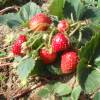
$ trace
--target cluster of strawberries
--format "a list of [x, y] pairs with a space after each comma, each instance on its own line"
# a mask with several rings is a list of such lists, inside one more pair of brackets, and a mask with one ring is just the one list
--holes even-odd
[[[64, 32], [69, 30], [69, 24], [67, 20], [62, 20], [58, 23], [57, 27], [58, 33], [57, 33], [52, 37], [51, 44], [51, 50], [49, 50], [44, 47], [39, 50], [39, 55], [42, 61], [46, 64], [50, 64], [56, 61], [57, 55], [57, 53], [62, 52], [63, 52], [61, 56], [61, 69], [62, 73], [69, 73], [74, 72], [77, 66], [79, 59], [79, 58], [76, 52], [71, 50], [69, 52], [70, 44], [70, 40], [68, 36], [64, 34]], [[47, 30], [50, 25], [52, 22], [52, 20], [46, 15], [42, 13], [39, 13], [32, 17], [32, 18], [29, 22], [29, 27], [34, 31], [43, 31]], [[20, 55], [21, 53], [21, 49], [22, 43], [26, 42], [27, 38], [25, 35], [20, 35], [19, 37], [14, 44], [12, 48], [12, 51], [14, 55]]]

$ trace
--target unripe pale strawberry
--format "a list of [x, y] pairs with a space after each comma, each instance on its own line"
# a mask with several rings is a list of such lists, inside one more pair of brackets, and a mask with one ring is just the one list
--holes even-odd
[[52, 22], [52, 20], [46, 15], [42, 13], [39, 13], [34, 16], [32, 18], [29, 22], [29, 26], [31, 30], [32, 29], [34, 31], [43, 31], [47, 30], [50, 25]]

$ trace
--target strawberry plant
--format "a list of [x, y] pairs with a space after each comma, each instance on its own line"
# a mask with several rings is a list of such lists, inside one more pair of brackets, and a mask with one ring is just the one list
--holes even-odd
[[[18, 30], [19, 32], [14, 39], [12, 39], [8, 45], [10, 45], [8, 52], [13, 56], [12, 63], [16, 63], [14, 67], [15, 69], [15, 73], [20, 81], [20, 85], [25, 86], [30, 85], [30, 79], [34, 78], [33, 81], [39, 82], [43, 85], [46, 84], [39, 92], [38, 90], [38, 95], [44, 98], [46, 98], [52, 95], [62, 100], [77, 100], [81, 98], [81, 94], [84, 95], [88, 95], [86, 99], [91, 98], [95, 100], [99, 100], [100, 98], [99, 94], [100, 84], [100, 0], [49, 0], [42, 6], [40, 6], [35, 3], [31, 1], [28, 3], [22, 6], [18, 12], [5, 14], [0, 16], [0, 23], [9, 26], [13, 30]], [[5, 56], [5, 53], [0, 51], [0, 56]], [[92, 94], [95, 95], [92, 98]], [[36, 80], [37, 76], [39, 78]], [[23, 32], [21, 31], [26, 30]]]

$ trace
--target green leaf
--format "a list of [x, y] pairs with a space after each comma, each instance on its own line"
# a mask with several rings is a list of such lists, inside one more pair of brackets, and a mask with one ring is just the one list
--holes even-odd
[[39, 96], [43, 98], [47, 98], [50, 93], [50, 91], [46, 88], [42, 89], [38, 92], [38, 94]]
[[86, 9], [85, 5], [84, 4], [81, 0], [67, 0], [65, 4], [64, 11], [66, 17], [70, 17], [71, 16], [71, 12], [72, 13], [75, 20], [79, 20], [82, 16]]
[[100, 23], [100, 8], [92, 8], [93, 13], [93, 17], [90, 19], [94, 20], [92, 21], [99, 20], [99, 25]]
[[24, 59], [20, 56], [16, 56], [18, 57], [15, 57], [14, 62], [20, 62]]
[[61, 75], [62, 73], [61, 74], [61, 69], [57, 67], [53, 66], [55, 65], [51, 65], [48, 67], [48, 71], [52, 74], [57, 75]]
[[54, 84], [54, 93], [55, 93], [60, 96], [67, 95], [71, 93], [72, 89], [68, 86], [66, 86], [68, 85], [60, 82], [58, 82]]
[[71, 100], [70, 97], [71, 96], [63, 96], [62, 95], [61, 100]]
[[98, 0], [97, 6], [100, 7], [100, 0]]
[[91, 26], [89, 26], [92, 30], [93, 31], [96, 33], [97, 31], [99, 34], [100, 30], [100, 19], [95, 19], [97, 20], [92, 21], [92, 23], [88, 24]]
[[77, 68], [78, 76], [79, 81], [80, 85], [85, 92], [88, 93], [92, 93], [98, 89], [99, 87], [100, 89], [100, 70], [98, 69], [98, 65], [96, 68], [93, 64], [92, 66], [94, 58], [96, 53], [96, 51], [100, 46], [100, 34], [98, 33], [99, 34], [95, 34], [89, 42], [87, 42], [85, 46], [81, 48], [81, 49], [79, 53], [80, 59], [80, 61]]
[[45, 74], [47, 76], [51, 76], [50, 72], [47, 70], [47, 66], [39, 59], [35, 61], [35, 65], [34, 70], [33, 69], [31, 73], [32, 75], [36, 74], [43, 77], [44, 76], [45, 78]]
[[17, 13], [10, 13], [3, 15], [0, 16], [0, 23], [5, 24], [6, 24], [11, 27], [14, 27], [22, 25], [27, 24], [27, 23], [31, 17], [35, 15], [37, 13], [42, 12], [41, 8], [39, 6], [32, 2], [30, 2], [21, 7], [19, 12]]
[[63, 10], [65, 2], [65, 0], [49, 0], [48, 9], [50, 14], [57, 16], [60, 18], [64, 17]]
[[[80, 66], [77, 67], [81, 67], [82, 66], [83, 68], [81, 69], [81, 72], [78, 77], [79, 78], [79, 82], [82, 88], [86, 93], [92, 93], [95, 92], [95, 91], [100, 88], [100, 71], [94, 69], [93, 68], [86, 68], [84, 69], [84, 67], [87, 67], [87, 65], [86, 64], [84, 64], [84, 62], [81, 61]], [[83, 64], [83, 65], [82, 65]]]
[[80, 0], [70, 0], [71, 4], [74, 8], [76, 14], [76, 18], [79, 19], [80, 19], [80, 18], [85, 10], [86, 10], [84, 5], [82, 1]]
[[79, 53], [80, 59], [84, 58], [87, 59], [88, 62], [93, 56], [97, 47], [99, 46], [100, 42], [100, 34], [98, 33], [94, 35], [90, 41], [86, 43], [86, 45], [82, 47]]
[[64, 16], [67, 18], [71, 18], [71, 12], [73, 14], [73, 18], [76, 19], [76, 14], [74, 8], [71, 4], [69, 0], [66, 0], [64, 7]]
[[100, 66], [100, 56], [95, 59], [95, 64], [98, 66]]
[[[100, 33], [100, 8], [95, 8], [93, 9], [94, 8], [90, 9], [93, 11], [89, 11], [89, 15], [91, 15], [91, 19], [90, 17], [91, 20], [90, 27], [93, 31], [98, 32]], [[91, 13], [90, 14], [90, 12], [91, 12]]]
[[[100, 32], [100, 8], [92, 8], [88, 9], [84, 16], [86, 19], [90, 19], [91, 21], [90, 25], [89, 23], [91, 29], [96, 32]], [[87, 15], [87, 13], [88, 13], [88, 14]]]
[[23, 22], [27, 23], [26, 22], [31, 19], [31, 17], [35, 15], [36, 13], [40, 13], [42, 11], [40, 7], [34, 3], [32, 2], [30, 2], [21, 7], [20, 11], [18, 13], [20, 17], [23, 21]]
[[27, 80], [28, 77], [34, 68], [35, 66], [35, 61], [31, 58], [25, 58], [27, 59], [23, 59], [19, 64], [17, 68], [17, 72], [19, 76], [20, 80], [21, 78], [22, 84], [26, 84]]
[[65, 95], [70, 94], [72, 89], [70, 87], [63, 83], [59, 82], [51, 82], [45, 86], [42, 90], [40, 90], [38, 94], [40, 95], [38, 96], [44, 97], [48, 97], [48, 95], [57, 94], [58, 96], [62, 96]]
[[9, 27], [13, 27], [21, 25], [22, 21], [18, 15], [19, 14], [13, 13], [7, 13], [9, 14], [1, 15], [0, 18], [0, 23], [8, 25]]
[[74, 87], [73, 91], [72, 89], [71, 98], [73, 100], [78, 100], [81, 92], [81, 87], [79, 86], [75, 87]]
[[58, 54], [58, 56], [56, 60], [57, 61], [52, 64], [48, 65], [47, 66], [47, 70], [53, 75], [61, 75], [62, 74], [60, 66], [61, 60], [61, 54]]
[[53, 85], [55, 85], [51, 83], [50, 85], [50, 83], [48, 84], [42, 89], [38, 92], [38, 95], [44, 98], [46, 98], [50, 95], [53, 94]]
[[95, 6], [96, 7], [99, 0], [84, 0], [85, 4], [87, 4], [90, 8], [91, 6], [94, 7]]
[[51, 74], [56, 75], [61, 75], [62, 73], [60, 67], [60, 60], [57, 60], [57, 62], [53, 64], [51, 64], [47, 66], [48, 68], [47, 69]]
[[83, 19], [90, 19], [95, 22], [97, 19], [100, 24], [100, 22], [99, 18], [100, 19], [99, 15], [100, 17], [100, 8], [90, 7], [91, 8], [86, 8], [88, 9], [84, 12], [83, 17]]
[[95, 95], [93, 100], [100, 100], [100, 92], [97, 92]]

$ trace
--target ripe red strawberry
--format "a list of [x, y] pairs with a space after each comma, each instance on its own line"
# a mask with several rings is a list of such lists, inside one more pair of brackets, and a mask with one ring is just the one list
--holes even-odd
[[21, 46], [23, 42], [27, 41], [27, 39], [26, 35], [22, 34], [18, 37], [18, 38], [15, 43], [16, 43], [16, 44]]
[[21, 55], [21, 46], [16, 44], [15, 43], [12, 47], [12, 51], [14, 55]]
[[41, 59], [45, 64], [49, 64], [54, 62], [56, 59], [56, 55], [57, 57], [56, 53], [50, 52], [48, 50], [41, 48], [43, 49], [41, 49], [39, 54]]
[[58, 24], [57, 28], [59, 32], [63, 32], [68, 31], [69, 27], [69, 24], [67, 20], [61, 20]]
[[79, 58], [76, 52], [72, 51], [68, 52], [64, 52], [61, 57], [61, 69], [62, 73], [70, 73], [75, 71], [79, 60]]
[[51, 43], [53, 51], [56, 52], [62, 51], [68, 49], [69, 47], [69, 38], [62, 33], [57, 33], [52, 39], [52, 43]]
[[21, 55], [21, 49], [22, 43], [23, 43], [27, 40], [26, 35], [20, 35], [16, 41], [13, 45], [12, 47], [12, 51], [14, 55]]
[[47, 29], [52, 22], [52, 20], [46, 15], [42, 13], [39, 13], [34, 16], [32, 18], [29, 22], [29, 26], [31, 30], [32, 29], [34, 31], [43, 31], [47, 30]]

